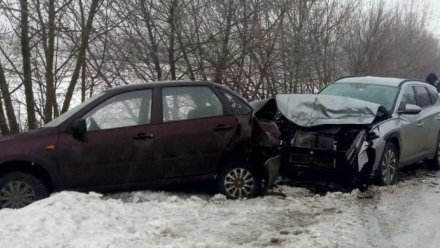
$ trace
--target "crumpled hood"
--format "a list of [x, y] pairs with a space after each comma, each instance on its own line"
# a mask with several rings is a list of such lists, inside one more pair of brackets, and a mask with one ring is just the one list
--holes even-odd
[[276, 96], [277, 108], [287, 119], [300, 126], [305, 127], [310, 127], [322, 125], [365, 125], [372, 124], [378, 115], [387, 114], [387, 110], [383, 106], [373, 103], [352, 98], [339, 96], [311, 94], [283, 94]]
[[275, 99], [273, 98], [269, 98], [271, 99], [258, 100], [250, 102], [249, 103], [254, 110], [255, 117], [273, 120], [277, 110], [277, 104]]

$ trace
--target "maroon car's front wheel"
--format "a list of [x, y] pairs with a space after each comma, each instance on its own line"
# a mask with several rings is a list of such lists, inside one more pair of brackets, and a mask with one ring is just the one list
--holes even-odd
[[26, 206], [35, 201], [39, 200], [48, 196], [49, 195], [49, 191], [45, 184], [41, 180], [34, 176], [30, 174], [22, 172], [12, 172], [0, 177], [0, 208], [20, 208]]
[[258, 193], [261, 187], [261, 182], [256, 172], [250, 167], [244, 163], [234, 163], [224, 168], [218, 176], [217, 180], [219, 191], [224, 194], [227, 198], [234, 199], [255, 197]]

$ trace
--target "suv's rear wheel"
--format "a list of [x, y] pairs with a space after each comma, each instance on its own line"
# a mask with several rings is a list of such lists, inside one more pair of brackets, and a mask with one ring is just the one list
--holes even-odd
[[224, 194], [228, 198], [233, 199], [255, 197], [259, 193], [261, 186], [261, 182], [257, 174], [254, 169], [253, 169], [245, 163], [235, 163], [225, 167], [219, 174], [217, 179], [217, 183], [219, 191]]
[[30, 174], [22, 172], [11, 172], [6, 174], [0, 178], [0, 208], [20, 208], [28, 205], [33, 202], [44, 198], [49, 195], [49, 191], [45, 184], [41, 180], [34, 176]]
[[397, 173], [399, 166], [399, 159], [397, 150], [394, 144], [390, 142], [388, 142], [385, 147], [382, 156], [379, 166], [377, 178], [380, 185], [384, 186], [391, 185], [393, 184], [397, 175]]
[[434, 156], [433, 159], [428, 160], [428, 167], [433, 170], [440, 170], [440, 133], [437, 139], [436, 147], [436, 151]]

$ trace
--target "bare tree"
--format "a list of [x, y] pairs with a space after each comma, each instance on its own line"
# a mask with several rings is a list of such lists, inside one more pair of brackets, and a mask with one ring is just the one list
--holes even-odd
[[61, 112], [64, 113], [69, 109], [70, 103], [80, 74], [81, 66], [85, 63], [86, 59], [86, 54], [87, 48], [89, 44], [89, 38], [92, 31], [93, 25], [93, 20], [97, 12], [99, 5], [102, 0], [92, 0], [86, 24], [84, 30], [82, 30], [80, 46], [79, 46], [77, 58], [75, 67], [73, 72], [72, 77], [66, 92], [64, 101]]
[[0, 0], [0, 18], [5, 21], [0, 26], [0, 130], [3, 135], [33, 128], [51, 120], [80, 100], [84, 100], [96, 92], [118, 85], [169, 79], [211, 80], [234, 89], [248, 99], [257, 99], [271, 97], [279, 93], [313, 93], [327, 83], [343, 75], [375, 75], [418, 78], [422, 79], [429, 72], [436, 72], [440, 66], [440, 48], [438, 39], [426, 29], [429, 24], [425, 8], [419, 4], [423, 0], [409, 0], [394, 6], [383, 0], [372, 1], [350, 0], [255, 0], [251, 1], [235, 0], [138, 0], [130, 1], [108, 0]]
[[[2, 97], [3, 100], [5, 105], [8, 122], [9, 126], [8, 124], [7, 128], [3, 126], [2, 135], [6, 135], [10, 133], [15, 134], [19, 132], [19, 125], [18, 125], [13, 106], [7, 81], [6, 80], [5, 73], [3, 67], [0, 62], [0, 89]], [[2, 113], [3, 111], [3, 107], [2, 105], [0, 109]]]
[[21, 35], [20, 39], [21, 47], [22, 58], [23, 70], [23, 82], [25, 90], [26, 104], [28, 123], [28, 129], [35, 129], [37, 126], [37, 122], [35, 114], [34, 103], [34, 97], [32, 80], [31, 57], [30, 43], [29, 34], [28, 15], [29, 13], [27, 0], [20, 0], [20, 25]]

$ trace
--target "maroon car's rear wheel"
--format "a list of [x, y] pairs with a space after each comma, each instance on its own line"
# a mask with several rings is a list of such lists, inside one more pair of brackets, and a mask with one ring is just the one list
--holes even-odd
[[224, 168], [218, 176], [217, 181], [219, 191], [223, 194], [228, 198], [233, 199], [246, 198], [255, 197], [259, 193], [261, 186], [261, 182], [260, 178], [255, 171], [249, 166], [245, 163], [234, 163]]
[[20, 208], [28, 205], [33, 202], [46, 197], [49, 195], [49, 191], [45, 184], [41, 180], [34, 176], [30, 174], [21, 172], [12, 172], [6, 174], [0, 178], [0, 208]]

